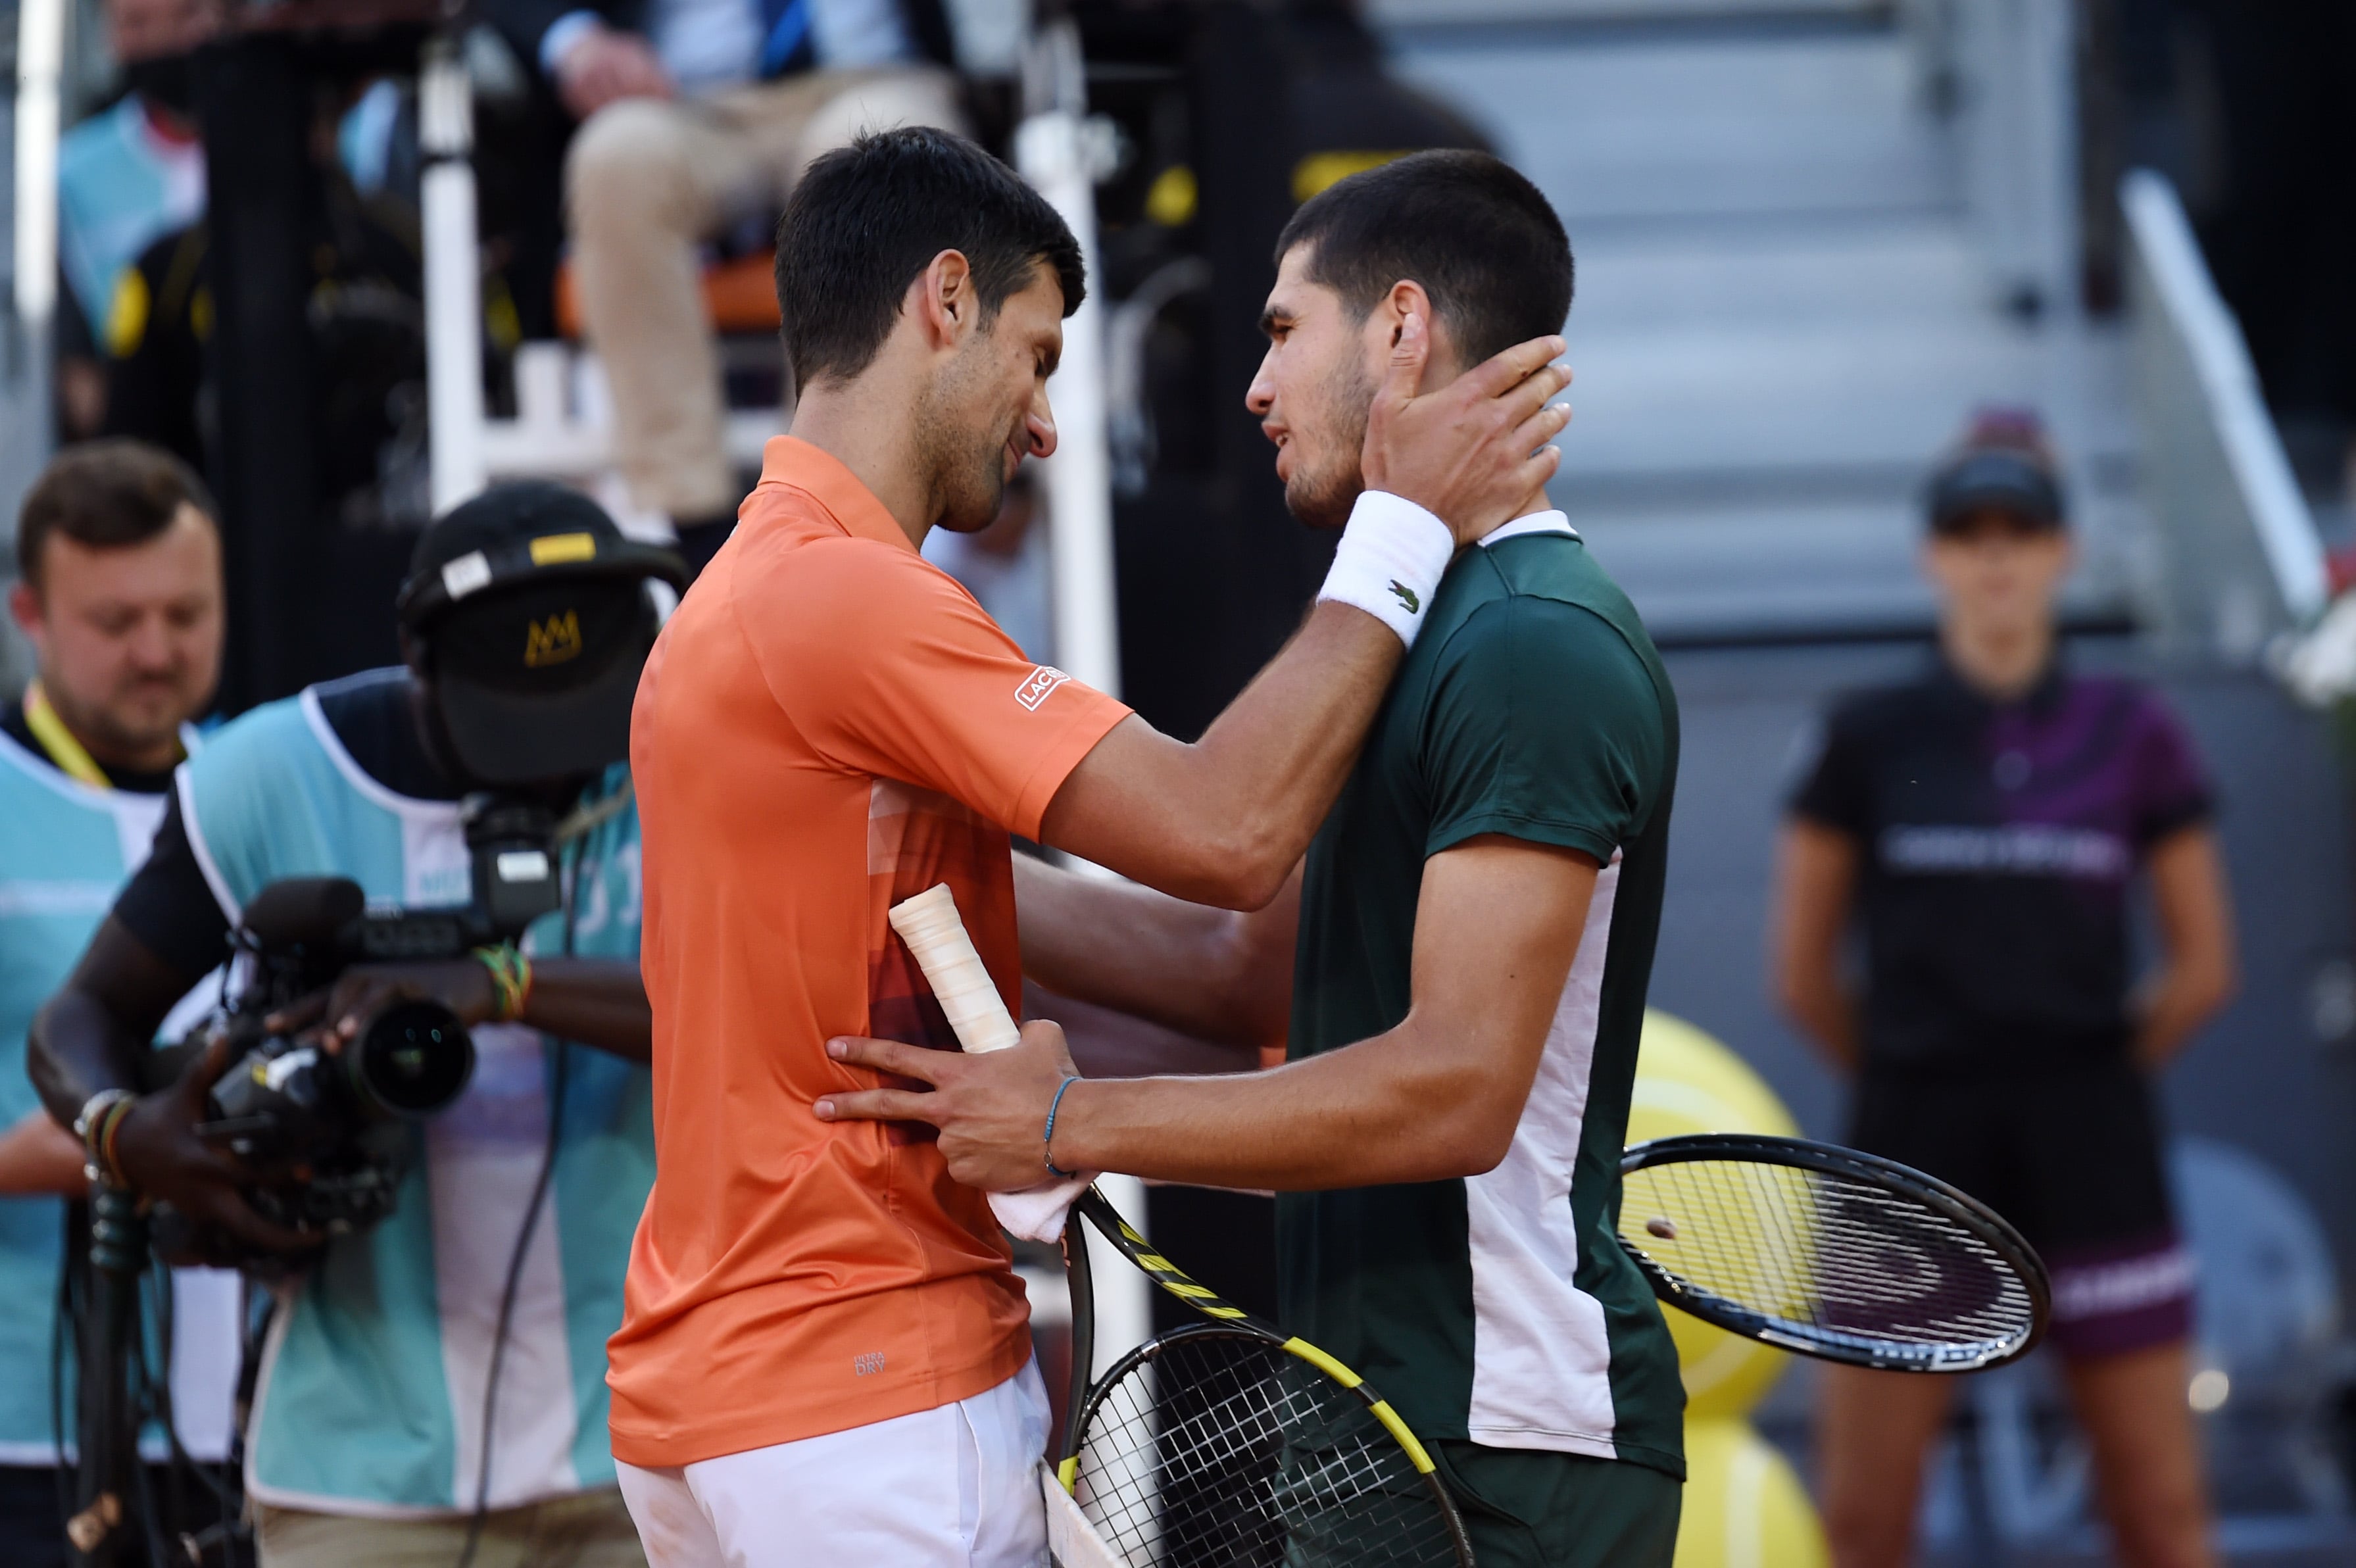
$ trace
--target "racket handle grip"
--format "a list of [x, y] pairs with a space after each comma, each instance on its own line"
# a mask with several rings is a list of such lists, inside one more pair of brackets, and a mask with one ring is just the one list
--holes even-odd
[[889, 921], [915, 956], [964, 1050], [974, 1054], [1005, 1048], [1019, 1043], [1019, 1029], [963, 925], [950, 888], [944, 882], [890, 908]]

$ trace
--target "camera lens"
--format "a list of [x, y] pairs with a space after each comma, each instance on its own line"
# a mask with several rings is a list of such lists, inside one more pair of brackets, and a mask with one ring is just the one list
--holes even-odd
[[455, 1015], [439, 1003], [416, 999], [394, 1003], [367, 1026], [352, 1061], [352, 1074], [363, 1101], [380, 1114], [405, 1119], [423, 1118], [443, 1110], [459, 1096], [471, 1078], [476, 1058], [470, 1036]]

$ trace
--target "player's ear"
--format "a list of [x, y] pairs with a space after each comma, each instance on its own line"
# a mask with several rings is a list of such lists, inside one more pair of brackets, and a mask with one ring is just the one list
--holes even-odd
[[21, 579], [9, 587], [7, 598], [10, 616], [21, 631], [29, 638], [37, 636], [45, 630], [45, 615], [41, 600], [37, 590]]
[[1429, 391], [1455, 378], [1457, 366], [1452, 346], [1422, 284], [1404, 279], [1395, 282], [1369, 315], [1365, 335], [1377, 378], [1398, 345], [1408, 316], [1419, 317], [1429, 333], [1425, 374], [1420, 391]]
[[949, 249], [937, 253], [913, 287], [915, 314], [930, 347], [950, 348], [979, 321], [980, 300], [969, 261], [959, 251]]

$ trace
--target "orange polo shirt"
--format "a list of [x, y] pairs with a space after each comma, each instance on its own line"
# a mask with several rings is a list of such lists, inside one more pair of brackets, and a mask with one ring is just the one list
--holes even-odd
[[1008, 832], [1035, 836], [1045, 805], [1081, 757], [1130, 711], [1115, 700], [1029, 660], [955, 581], [924, 560], [883, 506], [839, 461], [806, 442], [776, 438], [735, 532], [669, 621], [647, 665], [634, 709], [631, 757], [643, 843], [642, 967], [654, 1016], [653, 1088], [658, 1176], [633, 1241], [622, 1326], [608, 1343], [613, 1453], [635, 1466], [661, 1468], [870, 1423], [976, 1395], [1017, 1372], [1030, 1354], [1025, 1295], [982, 1195], [951, 1182], [927, 1128], [816, 1120], [813, 1100], [882, 1081], [824, 1055], [829, 1037], [870, 1034], [955, 1051], [947, 1019], [886, 918], [890, 906], [945, 880], [1009, 1007], [1019, 1010], [1021, 983]]

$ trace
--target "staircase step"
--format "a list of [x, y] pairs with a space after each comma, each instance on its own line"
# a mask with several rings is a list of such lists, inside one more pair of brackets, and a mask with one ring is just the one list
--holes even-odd
[[1911, 55], [1894, 29], [1691, 36], [1649, 31], [1626, 37], [1530, 29], [1419, 29], [1398, 34], [1392, 64], [1409, 81], [1452, 102], [1492, 134], [1503, 154], [1533, 178], [1573, 227], [1588, 220], [1772, 212], [1852, 213], [1952, 209], [1961, 198], [1944, 124], [1924, 110]]

